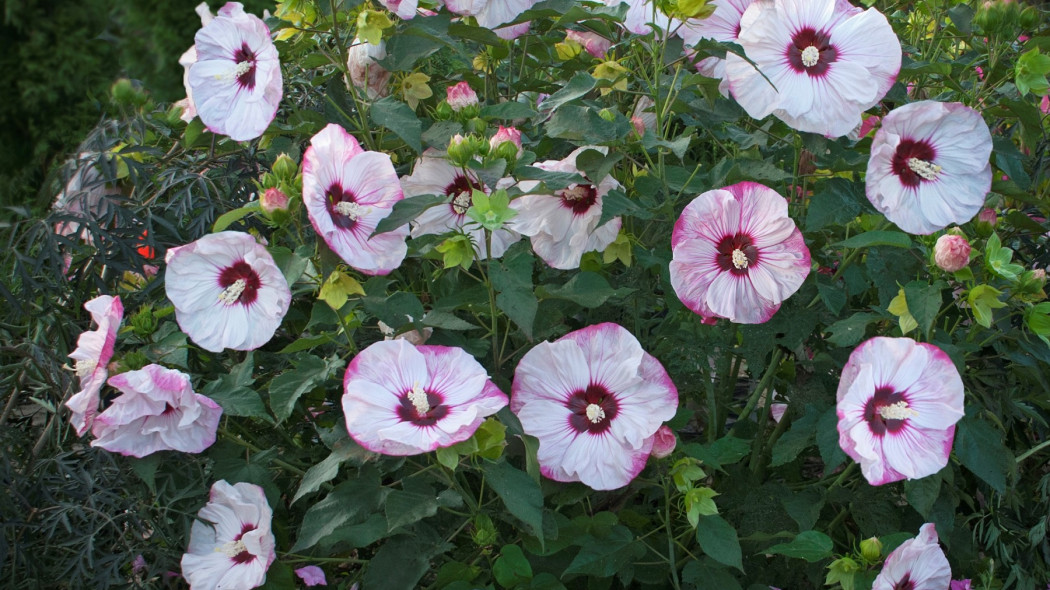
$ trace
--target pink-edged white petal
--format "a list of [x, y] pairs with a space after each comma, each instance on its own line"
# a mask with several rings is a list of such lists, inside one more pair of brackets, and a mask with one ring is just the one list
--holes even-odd
[[895, 590], [903, 588], [914, 590], [945, 590], [952, 584], [950, 565], [938, 542], [938, 537], [934, 523], [926, 523], [920, 529], [918, 536], [904, 542], [889, 554], [872, 586], [872, 590]]
[[198, 454], [214, 443], [222, 410], [211, 398], [193, 392], [188, 374], [151, 364], [140, 370], [120, 374], [110, 379], [109, 384], [122, 392], [96, 420], [92, 432], [95, 437], [91, 445], [128, 456], [143, 457], [162, 450], [172, 450]]
[[243, 482], [232, 485], [221, 479], [212, 485], [209, 502], [198, 512], [198, 519], [192, 525], [189, 545], [181, 561], [182, 574], [193, 590], [249, 590], [263, 584], [269, 567], [276, 557], [275, 538], [271, 530], [272, 512], [261, 487]]
[[[754, 0], [713, 0], [707, 4], [714, 7], [714, 12], [705, 19], [687, 19], [675, 33], [684, 40], [687, 47], [691, 47], [706, 39], [727, 42], [736, 42], [743, 13]], [[725, 76], [725, 58], [709, 57], [699, 60], [696, 64], [697, 71], [705, 76], [722, 80], [718, 88], [723, 96], [729, 97], [729, 84]]]
[[505, 26], [501, 26], [514, 20], [524, 12], [530, 9], [539, 0], [446, 0], [445, 5], [451, 12], [465, 16], [475, 16], [479, 26], [491, 29], [501, 38], [509, 40], [514, 39], [526, 33], [530, 27], [528, 22]]
[[661, 11], [653, 0], [605, 0], [606, 6], [617, 6], [622, 3], [628, 4], [628, 9], [622, 26], [630, 32], [639, 35], [646, 35], [653, 31], [653, 24], [659, 30], [661, 35], [666, 35], [672, 30], [679, 26], [679, 21], [672, 19]]
[[543, 342], [525, 354], [515, 371], [511, 409], [518, 417], [525, 432], [540, 439], [538, 458], [543, 475], [557, 481], [579, 481], [595, 489], [606, 490], [625, 486], [642, 470], [651, 451], [657, 430], [677, 412], [677, 390], [659, 361], [644, 351], [636, 339], [623, 327], [610, 323], [604, 323], [572, 332], [552, 343]]
[[772, 189], [756, 183], [744, 182], [703, 193], [686, 206], [675, 225], [672, 237], [673, 258], [670, 267], [671, 284], [682, 303], [705, 318], [722, 317], [738, 323], [761, 323], [769, 320], [783, 302], [798, 290], [810, 271], [811, 258], [800, 231], [788, 215], [786, 200]]
[[358, 142], [339, 125], [330, 124], [311, 139], [311, 145], [304, 154], [303, 173], [303, 201], [312, 225], [332, 250], [351, 266], [361, 272], [372, 275], [387, 275], [399, 266], [407, 254], [406, 238], [409, 231], [408, 225], [371, 237], [380, 221], [390, 214], [395, 203], [404, 197], [389, 155], [381, 153], [362, 150]]
[[92, 427], [97, 416], [100, 402], [100, 391], [108, 375], [108, 364], [113, 355], [116, 335], [123, 317], [123, 306], [119, 297], [102, 295], [84, 303], [84, 308], [91, 314], [93, 322], [98, 326], [96, 330], [84, 332], [78, 337], [77, 348], [68, 356], [75, 361], [74, 369], [79, 377], [81, 389], [64, 403], [71, 411], [70, 422], [79, 437]]
[[874, 486], [904, 479], [917, 479], [939, 472], [947, 463], [954, 437], [955, 424], [963, 415], [963, 384], [958, 371], [945, 353], [931, 344], [917, 343], [910, 339], [877, 337], [863, 343], [855, 349], [843, 370], [837, 393], [837, 408], [840, 445], [847, 454], [859, 463], [866, 479]]
[[414, 455], [453, 445], [469, 438], [486, 418], [507, 405], [507, 397], [493, 384], [480, 364], [460, 348], [423, 345], [417, 347], [403, 339], [375, 342], [351, 360], [345, 375], [342, 402], [348, 433], [367, 450], [388, 455]]
[[202, 122], [213, 132], [226, 135], [238, 141], [251, 140], [263, 134], [275, 116], [283, 91], [279, 58], [267, 27], [261, 19], [244, 12], [241, 3], [230, 2], [223, 7], [215, 18], [205, 23], [195, 36], [195, 61], [189, 62], [192, 56], [184, 55], [182, 60], [189, 64], [186, 76], [187, 94]]
[[414, 18], [418, 7], [418, 0], [378, 0], [387, 10], [392, 12], [402, 19], [407, 20]]
[[167, 269], [165, 280], [166, 294], [174, 305], [179, 326], [196, 344], [209, 351], [220, 352], [225, 348], [237, 350], [253, 350], [267, 343], [274, 335], [290, 305], [291, 293], [286, 279], [267, 250], [248, 233], [226, 231], [205, 236], [195, 242], [168, 250], [166, 255]]
[[884, 117], [873, 141], [866, 176], [866, 194], [870, 202], [890, 220], [909, 233], [929, 234], [955, 223], [961, 224], [973, 218], [982, 208], [991, 185], [991, 170], [989, 159], [993, 146], [990, 132], [980, 113], [962, 104], [921, 101], [898, 107]]

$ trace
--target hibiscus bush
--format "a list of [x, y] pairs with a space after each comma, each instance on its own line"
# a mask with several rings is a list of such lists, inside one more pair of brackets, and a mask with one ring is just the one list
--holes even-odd
[[4, 265], [3, 372], [3, 577], [12, 588], [409, 588], [1030, 589], [1050, 585], [1050, 305], [1048, 301], [1050, 38], [1045, 10], [1013, 2], [930, 0], [855, 6], [843, 0], [421, 1], [283, 1], [259, 16], [236, 4], [197, 7], [202, 26], [182, 57], [187, 99], [159, 105], [136, 81], [118, 80], [111, 89], [110, 114], [81, 145], [49, 217], [14, 226]]

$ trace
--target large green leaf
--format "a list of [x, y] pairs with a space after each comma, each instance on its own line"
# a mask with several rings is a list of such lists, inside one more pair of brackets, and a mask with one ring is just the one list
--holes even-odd
[[1012, 453], [1003, 443], [1003, 433], [987, 422], [967, 415], [958, 423], [954, 447], [957, 455], [964, 466], [1000, 493], [1005, 493], [1007, 477], [1014, 471], [1015, 463]]
[[393, 98], [387, 97], [373, 103], [370, 109], [370, 117], [373, 124], [389, 129], [405, 141], [407, 145], [418, 153], [422, 151], [421, 139], [422, 131], [422, 125], [415, 113], [408, 105]]
[[696, 535], [697, 540], [703, 550], [707, 555], [721, 563], [731, 566], [743, 571], [742, 562], [742, 553], [737, 534], [735, 528], [721, 517], [717, 515], [701, 517], [697, 526]]
[[544, 542], [543, 527], [543, 496], [538, 484], [526, 473], [515, 468], [505, 461], [501, 461], [494, 463], [486, 463], [486, 482], [503, 501], [509, 512], [527, 525], [530, 533], [539, 539], [542, 547]]
[[313, 355], [305, 354], [293, 360], [294, 368], [284, 372], [273, 379], [269, 388], [271, 409], [279, 423], [288, 418], [294, 409], [295, 404], [302, 395], [314, 388], [324, 384], [328, 377], [338, 371], [344, 365], [344, 361], [335, 355], [326, 360]]
[[831, 557], [834, 546], [832, 539], [822, 532], [810, 530], [800, 533], [791, 542], [775, 545], [764, 550], [765, 553], [778, 554], [793, 558], [803, 559], [810, 562], [815, 562]]

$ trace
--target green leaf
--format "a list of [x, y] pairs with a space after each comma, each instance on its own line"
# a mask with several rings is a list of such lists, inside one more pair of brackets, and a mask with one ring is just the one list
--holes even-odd
[[533, 117], [538, 113], [527, 103], [512, 101], [486, 106], [481, 109], [481, 117], [487, 119], [511, 120], [518, 119], [528, 119]]
[[436, 495], [432, 493], [420, 493], [412, 491], [393, 490], [387, 495], [384, 508], [389, 533], [400, 527], [405, 526], [435, 515], [438, 509], [438, 505]]
[[585, 95], [595, 87], [596, 80], [588, 74], [583, 72], [579, 72], [566, 84], [559, 90], [544, 100], [540, 105], [540, 112], [546, 116], [554, 112], [563, 105], [569, 102]]
[[629, 134], [633, 129], [630, 122], [621, 114], [616, 111], [614, 121], [607, 121], [600, 116], [597, 109], [587, 106], [566, 105], [558, 109], [546, 124], [546, 134], [550, 137], [594, 144], [608, 143], [621, 140]]
[[685, 445], [684, 450], [690, 456], [700, 460], [705, 464], [715, 469], [721, 470], [724, 466], [734, 464], [750, 454], [751, 441], [733, 437], [723, 437], [712, 443], [701, 445], [694, 443]]
[[939, 495], [942, 479], [939, 474], [935, 474], [915, 480], [908, 480], [904, 482], [905, 494], [909, 504], [924, 518], [928, 518], [932, 510], [933, 506]]
[[828, 341], [839, 347], [850, 347], [854, 346], [864, 339], [867, 326], [872, 322], [880, 319], [880, 316], [870, 313], [857, 313], [847, 318], [839, 321], [829, 326], [826, 330]]
[[516, 177], [520, 180], [535, 180], [540, 181], [541, 185], [529, 192], [546, 192], [566, 188], [572, 184], [587, 183], [587, 179], [578, 173], [546, 170], [531, 166], [518, 166], [514, 172]]
[[336, 441], [330, 455], [320, 462], [308, 469], [301, 482], [299, 487], [292, 500], [292, 504], [306, 495], [316, 491], [325, 483], [335, 478], [341, 465], [348, 460], [353, 459], [355, 463], [360, 464], [367, 458], [368, 452], [348, 437]]
[[[346, 481], [338, 485], [322, 500], [316, 503], [306, 511], [296, 541], [291, 550], [293, 552], [309, 549], [346, 525], [357, 522], [359, 516], [363, 517], [376, 510], [388, 490], [381, 487], [378, 472], [374, 469], [362, 470], [356, 478]], [[385, 518], [382, 525], [385, 531]]]
[[997, 491], [1001, 493], [1005, 493], [1007, 476], [1012, 473], [1015, 466], [1014, 456], [1003, 443], [1004, 437], [1003, 433], [987, 422], [968, 416], [958, 422], [954, 446], [955, 452], [964, 466]]
[[392, 328], [398, 330], [407, 323], [418, 321], [425, 315], [422, 304], [414, 293], [400, 291], [386, 297], [369, 296], [363, 299], [365, 310]]
[[584, 537], [582, 548], [563, 573], [563, 577], [574, 574], [579, 574], [606, 578], [614, 576], [624, 568], [645, 554], [646, 550], [642, 544], [635, 542], [634, 535], [631, 530], [621, 525], [615, 525], [604, 535], [597, 537], [589, 535]]
[[213, 382], [208, 383], [200, 393], [212, 399], [221, 406], [225, 415], [259, 418], [272, 422], [258, 393], [249, 387], [254, 381], [252, 374], [254, 364], [253, 353], [249, 352], [245, 360], [231, 369], [230, 373]]
[[218, 217], [215, 222], [212, 229], [213, 233], [221, 232], [225, 230], [231, 225], [248, 215], [260, 211], [259, 201], [253, 201], [241, 207], [225, 213]]
[[511, 466], [505, 461], [486, 464], [486, 481], [503, 501], [510, 513], [525, 523], [531, 534], [539, 539], [542, 548], [544, 544], [543, 525], [543, 496], [538, 484], [527, 474]]
[[787, 513], [798, 525], [800, 531], [811, 530], [818, 520], [826, 500], [823, 488], [809, 488], [802, 491], [782, 496], [781, 501]]
[[912, 245], [911, 237], [907, 234], [901, 232], [891, 231], [869, 231], [834, 244], [836, 246], [851, 248], [860, 248], [876, 246], [890, 246], [902, 248], [910, 248]]
[[741, 586], [734, 576], [725, 567], [706, 556], [698, 560], [689, 560], [682, 572], [682, 578], [683, 582], [690, 584], [699, 590], [741, 590]]
[[624, 215], [639, 219], [652, 219], [652, 214], [641, 207], [634, 201], [627, 197], [623, 191], [615, 189], [607, 193], [603, 199], [602, 208], [602, 214], [597, 227], [601, 226], [611, 219], [617, 216]]
[[791, 542], [776, 545], [768, 548], [762, 552], [766, 553], [779, 554], [791, 558], [803, 559], [809, 562], [815, 562], [831, 557], [834, 546], [832, 539], [823, 533], [811, 530], [800, 533]]
[[826, 471], [829, 472], [833, 470], [846, 460], [846, 455], [839, 445], [839, 434], [837, 428], [838, 421], [836, 409], [833, 405], [826, 410], [818, 421], [815, 439]]
[[940, 310], [942, 293], [946, 286], [943, 282], [938, 281], [931, 285], [921, 281], [911, 281], [904, 288], [908, 310], [917, 323], [923, 334], [928, 340], [930, 330]]
[[533, 578], [533, 572], [530, 564], [519, 546], [512, 544], [503, 547], [499, 556], [493, 564], [493, 575], [498, 583], [503, 587], [508, 589], [527, 582]]
[[326, 360], [313, 355], [303, 355], [293, 361], [294, 368], [279, 375], [272, 380], [269, 388], [271, 409], [279, 424], [290, 416], [299, 397], [314, 388], [323, 385], [330, 374], [334, 373], [343, 366], [344, 361], [335, 355]]
[[990, 328], [992, 323], [993, 315], [992, 309], [998, 309], [1006, 306], [1006, 303], [998, 299], [1002, 292], [988, 285], [980, 284], [971, 289], [967, 297], [968, 303], [973, 311], [975, 320], [982, 326], [986, 328]]
[[742, 554], [736, 530], [733, 526], [719, 516], [713, 515], [702, 517], [699, 521], [696, 532], [696, 538], [701, 547], [706, 554], [720, 563], [736, 568], [742, 572]]
[[605, 278], [594, 272], [584, 271], [576, 274], [564, 285], [546, 288], [546, 293], [551, 297], [568, 300], [587, 308], [596, 308], [602, 305], [610, 298], [616, 296], [624, 296], [634, 291], [634, 289], [628, 288], [613, 289]]
[[466, 235], [460, 234], [456, 234], [444, 240], [435, 247], [435, 251], [442, 254], [443, 268], [447, 269], [454, 268], [458, 266], [464, 269], [469, 269], [474, 259], [474, 249], [470, 238]]
[[419, 540], [412, 537], [399, 537], [390, 540], [382, 545], [370, 561], [362, 583], [362, 587], [386, 590], [414, 590], [420, 580], [429, 568], [430, 554], [427, 547]]
[[266, 571], [265, 582], [263, 585], [259, 586], [259, 590], [296, 590], [295, 576], [291, 567], [279, 561], [274, 561]]
[[862, 211], [862, 202], [865, 198], [863, 184], [855, 183], [843, 178], [833, 178], [821, 184], [822, 188], [818, 190], [810, 200], [806, 209], [805, 228], [807, 232], [818, 230], [831, 225], [839, 225], [847, 223], [857, 217]]
[[507, 251], [501, 261], [491, 267], [490, 279], [497, 292], [496, 304], [498, 308], [517, 324], [527, 338], [531, 339], [534, 322], [538, 307], [538, 301], [533, 290], [532, 281], [533, 259], [531, 253], [525, 245]]
[[816, 431], [816, 426], [821, 413], [815, 406], [808, 405], [804, 416], [792, 423], [788, 431], [783, 434], [775, 443], [772, 452], [772, 459], [771, 466], [776, 467], [794, 460], [804, 449], [812, 444]]
[[360, 283], [355, 279], [339, 270], [334, 270], [322, 285], [318, 299], [327, 303], [333, 310], [338, 311], [344, 306], [350, 295], [354, 294], [364, 296], [365, 292]]
[[421, 195], [400, 200], [395, 203], [390, 214], [379, 222], [372, 236], [391, 231], [400, 227], [416, 219], [423, 211], [445, 201], [446, 197], [439, 195]]
[[421, 139], [422, 131], [422, 125], [415, 113], [408, 105], [393, 98], [387, 97], [373, 103], [369, 111], [371, 120], [373, 124], [389, 129], [405, 141], [408, 146], [418, 153], [422, 151]]
[[429, 312], [423, 317], [422, 322], [425, 326], [457, 331], [468, 330], [479, 327], [448, 312], [435, 310]]
[[268, 249], [273, 258], [275, 263], [281, 271], [289, 285], [294, 285], [306, 270], [310, 263], [310, 258], [313, 250], [312, 246], [300, 246], [294, 252], [286, 247], [272, 247]]
[[576, 167], [585, 173], [586, 177], [595, 185], [601, 182], [609, 173], [614, 165], [624, 158], [623, 154], [617, 151], [607, 155], [596, 149], [589, 149], [580, 153], [576, 159]]

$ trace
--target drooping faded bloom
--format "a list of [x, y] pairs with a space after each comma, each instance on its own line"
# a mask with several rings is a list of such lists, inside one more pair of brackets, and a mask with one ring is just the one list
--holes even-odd
[[810, 271], [811, 257], [802, 235], [788, 215], [787, 200], [771, 189], [758, 183], [743, 182], [703, 193], [686, 206], [676, 224], [672, 236], [673, 259], [670, 265], [671, 283], [680, 300], [693, 311], [705, 318], [722, 317], [737, 323], [762, 323], [769, 320], [784, 301], [798, 290]]
[[449, 446], [470, 438], [485, 419], [507, 405], [507, 397], [492, 383], [484, 369], [474, 358], [460, 348], [428, 345], [415, 346], [403, 339], [375, 342], [353, 358], [345, 374], [342, 402], [348, 433], [363, 447], [374, 452], [389, 455], [414, 455]]
[[232, 485], [221, 479], [212, 485], [208, 503], [199, 511], [191, 529], [189, 546], [181, 561], [182, 574], [193, 590], [249, 590], [263, 584], [266, 579], [266, 572], [276, 557], [275, 538], [271, 531], [272, 511], [261, 487], [243, 482]]
[[900, 44], [884, 15], [874, 9], [862, 11], [843, 0], [756, 0], [742, 14], [737, 41], [758, 69], [739, 56], [728, 53], [725, 70], [733, 98], [754, 118], [760, 119], [773, 114], [797, 130], [840, 138], [860, 126], [862, 113], [882, 99], [894, 82], [899, 71], [902, 55]]
[[951, 234], [944, 234], [938, 238], [934, 250], [934, 258], [937, 266], [947, 272], [957, 272], [968, 265], [971, 250], [971, 246], [964, 236]]
[[[578, 268], [584, 253], [595, 250], [602, 251], [616, 239], [621, 226], [621, 219], [616, 216], [600, 226], [604, 196], [610, 191], [621, 186], [610, 174], [600, 180], [588, 179], [590, 183], [577, 183], [549, 194], [531, 194], [515, 199], [510, 205], [519, 212], [511, 223], [513, 229], [531, 238], [533, 250], [551, 267], [564, 270]], [[576, 158], [583, 152], [589, 149], [605, 152], [607, 148], [587, 146], [576, 149], [561, 161], [549, 160], [534, 165], [544, 170], [573, 173], [585, 176], [576, 166]], [[517, 186], [525, 193], [539, 186], [539, 181], [521, 181]]]
[[229, 2], [219, 10], [217, 16], [200, 29], [195, 36], [196, 61], [189, 66], [187, 82], [188, 93], [201, 120], [211, 132], [227, 135], [238, 141], [252, 140], [263, 134], [275, 116], [283, 91], [279, 59], [268, 28], [262, 20], [243, 11], [243, 6], [237, 2]]
[[74, 368], [79, 380], [81, 389], [64, 403], [72, 412], [70, 420], [78, 436], [82, 435], [94, 425], [100, 402], [100, 391], [108, 375], [107, 366], [113, 355], [116, 335], [123, 317], [123, 306], [120, 298], [107, 295], [101, 295], [85, 303], [84, 307], [91, 315], [98, 329], [84, 332], [78, 337], [77, 348], [68, 356], [76, 362]]
[[167, 270], [165, 281], [166, 294], [174, 305], [179, 326], [197, 345], [212, 352], [221, 352], [225, 347], [237, 350], [253, 350], [267, 343], [274, 335], [290, 305], [291, 293], [287, 281], [267, 250], [248, 233], [225, 231], [208, 235], [190, 244], [169, 249], [166, 254]]
[[212, 399], [194, 392], [188, 375], [151, 363], [142, 369], [123, 373], [110, 379], [107, 383], [122, 392], [104, 412], [97, 416], [92, 432], [95, 438], [90, 444], [127, 456], [144, 457], [158, 451], [172, 450], [198, 454], [214, 443], [222, 410]]
[[362, 150], [356, 139], [337, 124], [330, 124], [312, 138], [303, 160], [303, 201], [314, 229], [337, 255], [358, 271], [371, 275], [384, 275], [399, 267], [407, 253], [406, 239], [409, 229], [407, 225], [370, 237], [381, 220], [389, 215], [394, 204], [404, 196], [389, 154]]
[[991, 185], [992, 174], [989, 159], [993, 146], [990, 132], [981, 115], [963, 104], [921, 101], [898, 107], [885, 116], [872, 144], [866, 179], [866, 194], [870, 202], [890, 220], [909, 233], [930, 234], [953, 223], [964, 223], [980, 213]]
[[[427, 194], [444, 195], [448, 202], [428, 208], [417, 218], [411, 232], [412, 237], [462, 230], [470, 237], [476, 256], [481, 259], [488, 258], [484, 229], [465, 214], [471, 205], [472, 190], [483, 190], [487, 193], [483, 183], [473, 173], [457, 168], [431, 148], [426, 150], [417, 161], [412, 174], [401, 178], [401, 185], [406, 198]], [[508, 229], [501, 229], [492, 233], [491, 244], [491, 256], [498, 259], [511, 244], [519, 240], [522, 235]]]
[[348, 49], [347, 63], [350, 80], [354, 87], [365, 94], [368, 100], [375, 100], [389, 95], [391, 73], [376, 62], [387, 57], [385, 40], [381, 40], [377, 46], [359, 38], [355, 38], [354, 42]]
[[500, 38], [508, 40], [517, 38], [528, 31], [530, 23], [526, 22], [508, 26], [499, 26], [514, 20], [524, 12], [532, 7], [538, 0], [445, 0], [445, 6], [451, 12], [465, 16], [474, 16], [479, 26], [493, 30]]
[[512, 389], [511, 410], [518, 416], [525, 432], [539, 439], [538, 459], [543, 475], [559, 482], [579, 481], [597, 490], [610, 490], [625, 486], [642, 471], [654, 444], [660, 424], [676, 415], [678, 400], [677, 390], [660, 362], [644, 351], [635, 337], [618, 324], [604, 323], [572, 332], [551, 343], [544, 341], [524, 355], [516, 368]]
[[890, 553], [873, 585], [871, 590], [946, 590], [952, 583], [950, 565], [943, 551], [938, 544], [938, 537], [934, 523], [926, 523], [920, 529], [918, 536], [903, 543]]
[[[677, 35], [683, 39], [687, 47], [692, 47], [704, 39], [708, 39], [725, 42], [736, 42], [740, 29], [740, 23], [743, 13], [754, 0], [713, 0], [707, 4], [716, 8], [708, 18], [698, 19], [688, 19], [677, 31]], [[725, 74], [726, 60], [718, 57], [708, 57], [698, 61], [696, 65], [697, 71], [704, 76], [721, 80], [719, 90], [723, 96], [729, 96], [729, 84]]]
[[876, 337], [866, 341], [854, 350], [843, 370], [837, 392], [837, 406], [839, 441], [843, 450], [861, 465], [862, 473], [871, 485], [880, 485], [904, 479], [917, 479], [936, 473], [947, 464], [953, 441], [956, 423], [963, 415], [963, 385], [960, 375], [948, 355], [935, 346], [905, 338]]

